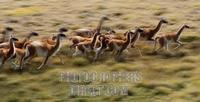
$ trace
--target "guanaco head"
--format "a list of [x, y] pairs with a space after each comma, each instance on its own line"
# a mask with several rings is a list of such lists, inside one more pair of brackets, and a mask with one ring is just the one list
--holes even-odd
[[35, 32], [31, 32], [30, 35], [31, 36], [39, 36], [39, 34]]
[[16, 38], [11, 36], [10, 39], [10, 41], [16, 42], [14, 41], [20, 41]]
[[106, 16], [104, 16], [100, 19], [103, 20], [111, 20]]
[[160, 21], [163, 23], [168, 23], [168, 21], [167, 20], [162, 18]]
[[13, 28], [9, 27], [6, 27], [5, 30], [8, 31], [13, 31]]
[[66, 35], [61, 33], [62, 34], [58, 34], [57, 37], [62, 38], [60, 39], [65, 38], [66, 38]]
[[65, 39], [66, 37], [66, 35], [61, 33], [57, 35], [57, 36], [53, 34], [52, 39], [52, 40], [56, 40], [57, 37], [61, 38], [61, 40]]
[[143, 31], [144, 33], [144, 30], [140, 28], [136, 28], [136, 32], [142, 33]]
[[61, 33], [66, 32], [69, 30], [63, 27], [59, 29], [60, 34]]
[[191, 27], [185, 24], [182, 26], [185, 28], [189, 28]]

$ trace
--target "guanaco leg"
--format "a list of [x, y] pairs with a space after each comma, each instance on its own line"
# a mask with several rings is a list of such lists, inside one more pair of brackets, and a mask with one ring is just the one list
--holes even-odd
[[156, 52], [161, 50], [161, 48], [162, 50], [165, 45], [165, 39], [161, 38], [159, 38], [159, 41], [158, 39], [160, 47], [156, 50], [155, 49]]
[[178, 44], [176, 48], [173, 49], [176, 49], [183, 45], [182, 42], [181, 42], [177, 40], [176, 43]]
[[169, 52], [170, 52], [169, 49], [169, 43], [166, 39], [165, 42], [166, 40], [165, 47], [166, 51]]
[[46, 66], [46, 64], [48, 60], [51, 55], [48, 54], [45, 58], [41, 65], [36, 69], [41, 69], [45, 64]]
[[100, 50], [97, 50], [95, 54], [94, 61], [96, 61], [99, 57], [102, 52], [101, 48]]
[[139, 53], [141, 57], [142, 55], [140, 48], [134, 45], [130, 47], [135, 48]]

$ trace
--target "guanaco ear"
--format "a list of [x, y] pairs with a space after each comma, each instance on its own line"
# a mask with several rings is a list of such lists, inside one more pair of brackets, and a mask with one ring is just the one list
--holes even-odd
[[31, 32], [30, 35], [37, 36], [39, 36], [39, 34], [35, 32]]

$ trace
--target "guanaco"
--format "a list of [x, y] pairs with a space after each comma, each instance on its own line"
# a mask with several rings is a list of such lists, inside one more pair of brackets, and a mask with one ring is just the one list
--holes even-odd
[[125, 35], [121, 35], [115, 34], [117, 33], [113, 30], [108, 31], [105, 35], [105, 37], [106, 37], [110, 39], [114, 39], [125, 40], [126, 39], [126, 35], [124, 34]]
[[[82, 36], [71, 36], [71, 37], [69, 37], [69, 40], [72, 41], [72, 45], [70, 45], [70, 48], [74, 48], [76, 45], [81, 42], [84, 42], [84, 41], [91, 41], [93, 39], [88, 37], [82, 37]], [[112, 36], [113, 35], [114, 36], [114, 34], [117, 33], [114, 30], [109, 31], [105, 34], [106, 37], [108, 38], [110, 38], [110, 36]], [[108, 37], [107, 37], [108, 36]]]
[[71, 43], [70, 48], [74, 48], [78, 43], [86, 41], [91, 41], [92, 39], [93, 38], [89, 38], [78, 36], [73, 36], [68, 38], [70, 39], [68, 40], [72, 41], [72, 45]]
[[90, 52], [94, 50], [96, 42], [97, 39], [100, 34], [101, 33], [98, 33], [94, 34], [93, 38], [91, 39], [93, 40], [91, 40], [80, 42], [79, 43], [75, 45], [75, 53], [74, 51], [73, 56], [76, 56], [80, 54], [84, 54], [85, 55]]
[[143, 33], [141, 33], [141, 38], [145, 38], [143, 39], [150, 41], [154, 41], [153, 37], [154, 37], [161, 28], [161, 27], [163, 23], [167, 23], [169, 22], [164, 19], [161, 19], [158, 24], [155, 28], [148, 29], [144, 29]]
[[109, 39], [102, 35], [100, 35], [98, 39], [99, 39], [99, 46], [96, 45], [97, 48], [95, 50], [95, 54], [94, 61], [96, 61], [99, 57], [100, 55], [104, 53], [107, 47], [107, 43], [109, 42]]
[[124, 40], [114, 39], [110, 39], [108, 43], [108, 49], [107, 47], [106, 51], [116, 51], [117, 53], [116, 54], [116, 58], [118, 58], [123, 51], [124, 50], [127, 48], [130, 43], [131, 39], [131, 35], [134, 34], [134, 33], [129, 30], [130, 31], [125, 32], [128, 33], [126, 35], [126, 39]]
[[96, 29], [92, 29], [83, 28], [79, 29], [78, 29], [74, 31], [75, 35], [83, 37], [92, 37], [93, 35], [96, 31]]
[[[85, 29], [76, 29], [78, 30], [74, 31], [75, 35], [83, 37], [88, 37], [88, 38], [92, 37], [95, 33], [95, 31], [96, 33], [98, 29], [89, 29], [83, 28]], [[98, 26], [102, 26], [103, 22], [107, 20], [110, 20], [108, 17], [104, 16], [102, 18], [101, 16], [100, 22], [99, 20]]]
[[76, 56], [80, 54], [85, 54], [86, 56], [86, 53], [93, 51], [95, 47], [97, 39], [98, 36], [101, 35], [101, 31], [100, 33], [102, 25], [104, 20], [109, 20], [109, 18], [108, 18], [104, 16], [105, 17], [102, 17], [96, 29], [96, 31], [91, 40], [87, 40], [82, 42], [80, 42], [74, 45], [76, 46], [75, 49], [75, 53], [74, 51], [73, 56]]
[[37, 69], [41, 69], [45, 64], [46, 66], [47, 60], [48, 62], [49, 57], [53, 56], [60, 50], [61, 46], [61, 39], [66, 38], [66, 35], [61, 33], [62, 34], [57, 34], [56, 39], [56, 43], [54, 45], [50, 44], [49, 44], [46, 42], [38, 41], [34, 41], [27, 45], [26, 46], [26, 54], [24, 58], [22, 60], [22, 65], [20, 67], [22, 70], [24, 61], [26, 61], [28, 57], [29, 58], [30, 58], [34, 56], [39, 56], [44, 57], [44, 59], [42, 63]]
[[9, 49], [5, 48], [0, 48], [0, 67], [4, 67], [3, 66], [6, 61], [11, 61], [12, 57], [16, 54], [15, 45], [14, 43], [16, 43], [14, 42], [19, 40], [15, 38], [14, 38], [11, 36], [9, 40], [10, 48]]
[[[55, 45], [56, 43], [56, 38], [58, 37], [53, 34], [54, 35], [50, 38], [48, 37], [44, 37], [37, 41], [39, 41], [45, 43], [47, 43], [51, 45]], [[63, 33], [68, 31], [69, 30], [63, 27], [59, 29], [58, 32], [62, 34]], [[29, 56], [31, 57], [27, 57], [25, 58], [26, 62], [24, 63], [28, 63], [30, 59], [31, 61], [31, 59], [35, 57], [33, 56]], [[59, 58], [62, 64], [64, 64], [64, 62], [60, 55], [58, 55]], [[31, 41], [27, 42], [24, 46], [26, 46], [34, 41], [29, 42]], [[35, 50], [33, 47], [32, 50]], [[31, 48], [30, 47], [30, 49], [31, 49]]]
[[134, 35], [132, 35], [131, 42], [130, 41], [131, 45], [132, 48], [136, 48], [138, 51], [141, 57], [142, 55], [142, 54], [140, 50], [136, 45], [136, 44], [140, 37], [141, 33], [143, 33], [144, 30], [139, 28], [136, 28], [136, 30], [131, 32], [134, 32]]
[[[136, 29], [134, 32], [130, 30], [124, 33], [126, 34], [123, 35], [126, 35], [126, 39], [124, 40], [114, 39], [110, 39], [108, 43], [108, 47], [107, 51], [116, 51], [116, 58], [118, 58], [122, 53], [131, 43], [135, 43], [139, 37], [138, 38], [139, 35], [137, 34], [142, 32], [144, 31], [140, 29]], [[133, 38], [131, 37], [134, 36]]]
[[[189, 26], [184, 24], [185, 25], [181, 26], [179, 30], [175, 33], [162, 34], [161, 36], [157, 36], [155, 39], [154, 44], [154, 51], [159, 51], [160, 50], [164, 47], [165, 47], [167, 51], [169, 51], [168, 46], [169, 44], [173, 42], [178, 44], [176, 48], [175, 49], [179, 48], [182, 44], [182, 42], [180, 40], [180, 36], [182, 32], [184, 29], [185, 28], [191, 28]], [[156, 50], [156, 46], [158, 40], [160, 47]]]

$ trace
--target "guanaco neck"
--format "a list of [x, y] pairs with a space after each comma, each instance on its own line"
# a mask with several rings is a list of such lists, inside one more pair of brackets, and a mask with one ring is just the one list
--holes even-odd
[[6, 34], [3, 34], [3, 42], [8, 42], [9, 40], [9, 36], [10, 38], [11, 34], [7, 32]]
[[178, 31], [176, 35], [177, 38], [179, 38], [181, 34], [185, 27], [183, 25]]
[[100, 32], [102, 25], [104, 21], [104, 19], [101, 19], [98, 24], [97, 28], [96, 29], [97, 32]]
[[153, 32], [154, 30], [154, 35], [159, 31], [162, 25], [162, 21], [160, 20], [158, 24], [154, 29]]
[[10, 42], [10, 47], [8, 53], [8, 58], [9, 60], [11, 56], [15, 54], [15, 47], [14, 42], [11, 38], [10, 40], [9, 44]]
[[50, 55], [54, 53], [60, 46], [61, 42], [60, 44], [61, 40], [61, 39], [58, 35], [56, 38], [56, 43], [50, 53]]
[[124, 44], [127, 45], [131, 42], [130, 31], [128, 34], [127, 32], [126, 40]]
[[96, 29], [96, 31], [92, 39], [91, 48], [93, 49], [97, 40], [97, 36], [100, 35], [101, 28], [104, 21], [105, 20], [101, 19]]
[[132, 37], [131, 42], [131, 43], [135, 43], [139, 38], [140, 37], [140, 33], [137, 31], [136, 31], [134, 36]]
[[22, 45], [23, 45], [28, 41], [29, 41], [32, 36], [31, 35], [27, 35], [29, 36], [25, 37], [23, 41], [22, 40]]
[[99, 36], [98, 32], [96, 32], [93, 37], [92, 39], [91, 46], [92, 50], [94, 48], [97, 38], [98, 34]]
[[107, 46], [107, 44], [105, 39], [104, 37], [101, 41], [101, 49], [105, 49]]

